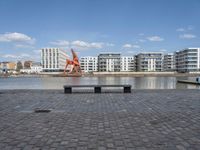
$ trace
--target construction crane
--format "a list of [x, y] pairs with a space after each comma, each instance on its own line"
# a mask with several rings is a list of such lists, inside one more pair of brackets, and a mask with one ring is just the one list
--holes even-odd
[[80, 75], [82, 74], [80, 65], [77, 54], [75, 53], [73, 49], [71, 49], [72, 57], [73, 55], [73, 60], [67, 59], [66, 58], [66, 63], [64, 71], [64, 74], [66, 74], [66, 70], [69, 64], [70, 66], [71, 64], [71, 72], [70, 70], [69, 74]]

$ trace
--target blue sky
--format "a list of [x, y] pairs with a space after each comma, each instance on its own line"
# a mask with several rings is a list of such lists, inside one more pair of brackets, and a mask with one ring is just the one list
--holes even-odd
[[140, 52], [152, 51], [173, 52], [188, 47], [200, 47], [200, 1], [198, 0], [0, 0], [0, 61], [26, 59], [40, 60], [40, 55], [39, 50], [44, 47], [59, 47], [65, 49], [68, 54], [70, 54], [69, 48], [73, 48], [78, 52], [79, 56], [97, 56], [99, 52], [120, 52], [125, 56], [131, 56]]

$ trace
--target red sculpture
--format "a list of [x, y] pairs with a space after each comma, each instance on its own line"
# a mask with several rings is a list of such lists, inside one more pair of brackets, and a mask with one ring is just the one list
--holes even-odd
[[66, 65], [64, 70], [64, 74], [66, 74], [66, 70], [68, 66], [69, 65], [73, 66], [72, 67], [70, 72], [68, 73], [75, 74], [76, 75], [81, 74], [81, 70], [80, 65], [77, 54], [75, 53], [73, 49], [71, 49], [72, 54], [73, 56], [73, 60], [67, 59], [66, 60]]

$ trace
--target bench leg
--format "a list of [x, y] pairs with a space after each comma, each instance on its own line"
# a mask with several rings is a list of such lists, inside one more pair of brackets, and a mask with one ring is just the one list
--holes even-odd
[[124, 87], [124, 93], [131, 93], [131, 87]]
[[66, 87], [68, 88], [64, 88], [64, 92], [67, 93], [72, 93], [72, 88], [70, 87]]
[[101, 93], [101, 87], [94, 87], [94, 92], [97, 93]]

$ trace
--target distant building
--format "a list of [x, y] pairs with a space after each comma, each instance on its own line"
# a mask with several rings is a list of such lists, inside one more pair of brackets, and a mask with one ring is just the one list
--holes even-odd
[[42, 72], [43, 68], [42, 70], [42, 66], [41, 63], [37, 62], [33, 62], [31, 66], [31, 72], [34, 73], [38, 73]]
[[176, 71], [179, 72], [193, 72], [200, 71], [200, 48], [188, 48], [184, 49], [180, 51], [175, 52], [175, 59]]
[[65, 52], [58, 48], [43, 48], [41, 51], [41, 59], [42, 67], [44, 72], [55, 72], [64, 71], [65, 66], [66, 62], [67, 54]]
[[117, 53], [102, 53], [98, 55], [98, 71], [101, 72], [119, 72], [121, 67], [121, 55]]
[[42, 72], [42, 67], [40, 63], [36, 62], [32, 62], [32, 66], [31, 64], [30, 68], [25, 68], [20, 70], [21, 73], [25, 73], [29, 74], [33, 73], [31, 74], [37, 74], [41, 72]]
[[30, 68], [32, 65], [33, 61], [24, 61], [24, 69], [30, 69]]
[[159, 52], [145, 52], [143, 53], [138, 54], [135, 56], [136, 66], [136, 70], [139, 71], [143, 72], [146, 71], [158, 71], [158, 72], [163, 70], [163, 53]]
[[174, 71], [175, 64], [174, 61], [174, 54], [173, 53], [169, 53], [164, 55], [163, 64], [163, 70], [166, 71]]
[[81, 57], [80, 60], [81, 70], [85, 72], [93, 72], [98, 71], [98, 57], [93, 57], [87, 56], [89, 57]]
[[1, 62], [0, 64], [0, 68], [1, 72], [12, 72], [16, 70], [16, 63], [14, 62]]
[[126, 72], [131, 71], [135, 71], [135, 67], [134, 58], [133, 56], [131, 57], [132, 56], [128, 57], [123, 56], [122, 58], [121, 56], [121, 70], [119, 71]]

